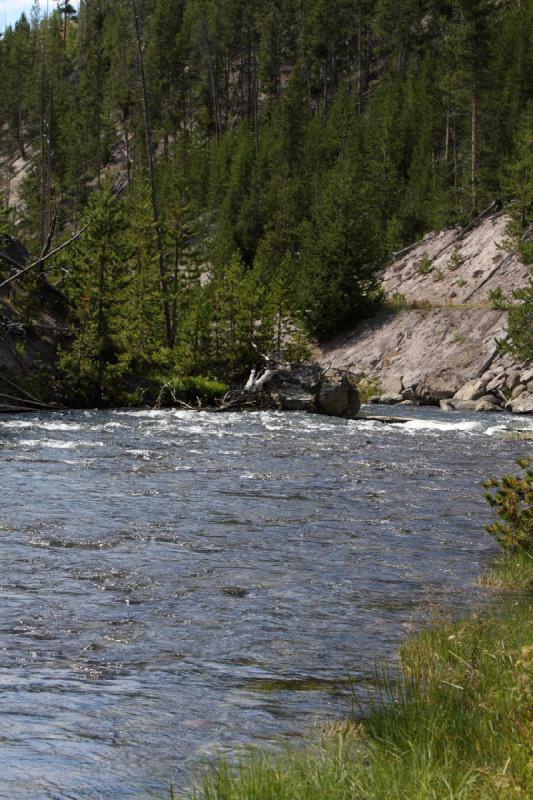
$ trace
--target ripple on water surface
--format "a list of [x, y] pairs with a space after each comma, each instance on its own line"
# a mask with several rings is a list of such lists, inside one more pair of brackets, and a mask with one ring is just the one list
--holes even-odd
[[4, 723], [0, 753], [0, 798], [143, 798], [182, 780], [198, 755], [241, 743], [276, 742], [300, 734], [318, 719], [332, 719], [350, 712], [352, 686], [363, 701], [372, 691], [375, 658], [393, 658], [402, 637], [439, 613], [462, 613], [484, 598], [474, 579], [493, 550], [481, 527], [486, 518], [480, 483], [489, 472], [504, 473], [527, 445], [508, 436], [513, 427], [532, 427], [531, 422], [504, 417], [445, 415], [427, 409], [407, 410], [413, 421], [397, 426], [292, 414], [208, 415], [183, 411], [81, 412], [0, 418], [0, 475], [4, 498], [0, 515], [0, 711]]

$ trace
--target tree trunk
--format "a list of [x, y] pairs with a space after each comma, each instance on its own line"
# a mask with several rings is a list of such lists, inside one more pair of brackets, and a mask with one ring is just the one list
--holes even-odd
[[448, 109], [446, 112], [446, 122], [445, 143], [445, 147], [444, 162], [446, 167], [447, 167], [449, 155], [450, 130], [450, 112]]
[[157, 196], [152, 137], [150, 126], [147, 87], [144, 66], [143, 44], [142, 42], [137, 0], [131, 0], [138, 54], [138, 60], [142, 94], [145, 135], [151, 194], [151, 200], [153, 220], [156, 233], [156, 245], [158, 256], [159, 271], [163, 313], [165, 325], [165, 332], [167, 347], [172, 348], [173, 337], [170, 310], [167, 297], [166, 276], [161, 225]]
[[477, 94], [474, 92], [471, 99], [471, 182], [472, 202], [473, 212], [477, 211], [478, 204], [477, 189], [477, 178], [478, 166], [477, 162], [478, 144], [478, 132], [477, 128], [478, 118], [478, 101]]

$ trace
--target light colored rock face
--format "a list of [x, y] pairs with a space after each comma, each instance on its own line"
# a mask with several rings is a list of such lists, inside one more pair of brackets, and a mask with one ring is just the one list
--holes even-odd
[[394, 405], [402, 403], [404, 398], [401, 394], [385, 394], [380, 397], [381, 404], [386, 405]]
[[497, 213], [489, 217], [461, 239], [459, 227], [428, 236], [386, 270], [383, 279], [383, 286], [388, 297], [401, 293], [408, 300], [427, 301], [433, 305], [437, 300], [456, 304], [485, 302], [489, 297], [489, 292], [500, 286], [509, 297], [515, 287], [527, 285], [529, 269], [501, 247], [507, 237], [505, 231], [507, 220], [505, 215]]
[[509, 372], [506, 376], [505, 385], [508, 390], [512, 390], [516, 388], [521, 382], [520, 377], [520, 370], [514, 369]]
[[526, 393], [522, 393], [519, 397], [512, 401], [510, 405], [510, 409], [515, 413], [524, 414], [533, 414], [533, 394]]
[[[361, 377], [374, 379], [386, 394], [402, 394], [404, 398], [437, 404], [459, 393], [463, 398], [463, 387], [481, 379], [478, 391], [467, 401], [474, 403], [486, 394], [492, 394], [499, 405], [503, 405], [509, 390], [533, 380], [533, 370], [527, 365], [517, 364], [511, 356], [499, 354], [496, 342], [505, 337], [507, 314], [491, 308], [489, 292], [501, 286], [504, 296], [528, 284], [528, 268], [499, 246], [505, 239], [506, 217], [495, 213], [461, 238], [459, 228], [433, 234], [401, 256], [383, 273], [383, 286], [388, 300], [394, 306], [394, 295], [402, 294], [401, 306], [407, 302], [407, 310], [384, 311], [372, 319], [361, 323], [352, 333], [321, 344], [316, 353], [317, 360], [324, 365], [348, 370]], [[431, 263], [429, 274], [423, 274], [429, 259]]]
[[496, 412], [501, 410], [501, 408], [494, 397], [488, 396], [477, 400], [475, 407], [476, 412]]
[[514, 399], [518, 397], [526, 391], [526, 387], [522, 384], [518, 384], [513, 390], [511, 395], [512, 399]]
[[472, 401], [477, 400], [485, 394], [486, 390], [486, 383], [482, 378], [468, 383], [464, 386], [455, 394], [453, 399], [456, 400]]

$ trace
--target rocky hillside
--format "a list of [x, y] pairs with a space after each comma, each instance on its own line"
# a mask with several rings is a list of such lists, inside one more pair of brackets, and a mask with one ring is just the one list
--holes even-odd
[[372, 385], [386, 402], [417, 402], [438, 404], [447, 409], [495, 410], [506, 407], [517, 413], [533, 413], [533, 370], [498, 351], [497, 343], [505, 334], [507, 313], [491, 309], [489, 293], [499, 287], [507, 297], [516, 289], [526, 286], [529, 278], [529, 269], [503, 246], [507, 221], [504, 213], [492, 212], [468, 230], [457, 228], [427, 235], [422, 241], [398, 254], [396, 259], [384, 272], [382, 281], [387, 300], [385, 310], [347, 335], [340, 336], [321, 345], [316, 356], [321, 364], [352, 372]]

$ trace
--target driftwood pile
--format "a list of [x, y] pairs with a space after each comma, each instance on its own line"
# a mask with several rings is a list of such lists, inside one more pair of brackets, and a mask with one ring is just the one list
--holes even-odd
[[315, 364], [292, 365], [283, 364], [252, 371], [244, 388], [229, 392], [217, 410], [221, 412], [243, 410], [269, 410], [302, 411], [346, 418], [355, 418], [358, 414], [361, 404], [358, 390], [354, 378], [336, 371], [326, 370]]

